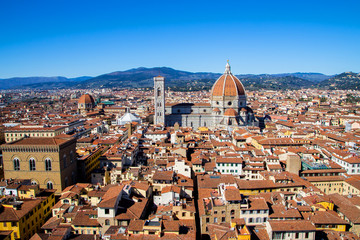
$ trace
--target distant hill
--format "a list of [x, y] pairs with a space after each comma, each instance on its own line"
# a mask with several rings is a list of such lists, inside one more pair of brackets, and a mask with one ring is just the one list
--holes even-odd
[[170, 68], [166, 67], [162, 67], [148, 68], [141, 67], [139, 68], [132, 69], [125, 71], [119, 71], [102, 75], [99, 76], [80, 83], [75, 87], [94, 88], [129, 87], [135, 87], [133, 88], [144, 87], [153, 87], [153, 77], [160, 75], [166, 78], [166, 87], [173, 87], [177, 86], [186, 85], [191, 82], [195, 80], [207, 79], [211, 81], [216, 79], [222, 74], [212, 73], [195, 73], [177, 70]]
[[5, 79], [0, 79], [0, 89], [8, 89], [21, 87], [27, 85], [31, 85], [35, 88], [38, 83], [41, 87], [44, 83], [55, 83], [53, 84], [59, 83], [83, 81], [91, 78], [93, 77], [86, 76], [74, 78], [68, 78], [60, 76], [55, 76], [57, 77], [17, 77]]
[[[166, 77], [166, 86], [176, 90], [184, 91], [193, 90], [210, 89], [217, 78], [221, 77], [221, 73], [201, 72], [196, 73], [177, 70], [168, 67], [146, 68], [141, 67], [124, 71], [120, 71], [102, 75], [77, 84], [75, 87], [93, 88], [124, 87], [153, 87], [153, 77], [159, 75]], [[254, 75], [250, 74], [238, 75], [237, 76], [243, 83], [247, 89], [254, 89], [258, 88], [271, 89], [294, 89], [311, 87], [315, 83], [322, 81], [322, 80], [331, 77], [318, 73], [286, 73], [282, 74], [268, 74]]]
[[360, 90], [360, 73], [346, 72], [335, 76], [331, 78], [320, 82], [317, 86], [319, 88], [327, 89], [332, 90], [348, 90], [346, 89], [353, 90]]
[[275, 74], [272, 76], [281, 77], [290, 76], [297, 77], [303, 79], [308, 80], [312, 82], [317, 83], [330, 78], [333, 76], [326, 75], [319, 73], [305, 73], [297, 72], [295, 73], [289, 73], [279, 74]]
[[[13, 79], [2, 79], [6, 84], [0, 88], [6, 89], [11, 88], [34, 89], [51, 89], [74, 88], [83, 88], [87, 89], [92, 88], [153, 88], [153, 77], [159, 75], [166, 77], [166, 87], [170, 87], [174, 90], [184, 91], [193, 90], [209, 90], [213, 84], [221, 75], [221, 73], [201, 72], [196, 73], [178, 70], [166, 67], [147, 68], [141, 67], [123, 71], [118, 71], [101, 75], [96, 77], [82, 77], [73, 79], [69, 79], [64, 77], [54, 77], [46, 78], [42, 77], [24, 78], [16, 78], [16, 83], [12, 83]], [[248, 90], [263, 89], [294, 89], [311, 87], [315, 84], [331, 77], [318, 73], [285, 73], [281, 74], [259, 74], [261, 75], [248, 74], [236, 75], [243, 83]]]
[[239, 77], [239, 78], [242, 82], [247, 90], [265, 89], [272, 90], [294, 89], [307, 88], [313, 87], [314, 83], [314, 82], [294, 76], [283, 76], [263, 75], [255, 75], [257, 76], [243, 78]]

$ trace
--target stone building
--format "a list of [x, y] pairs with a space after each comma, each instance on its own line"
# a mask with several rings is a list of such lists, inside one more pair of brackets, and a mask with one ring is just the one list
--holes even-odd
[[86, 93], [79, 98], [78, 103], [78, 113], [82, 114], [86, 114], [87, 112], [92, 111], [95, 107], [95, 103], [94, 99], [91, 95]]
[[[255, 125], [255, 118], [252, 109], [247, 106], [247, 101], [245, 89], [240, 80], [232, 74], [229, 63], [227, 63], [224, 74], [216, 81], [211, 90], [210, 103], [190, 103], [168, 104], [165, 105], [165, 124], [172, 127], [176, 122], [181, 126], [192, 127], [196, 129], [199, 127], [207, 127], [211, 128], [220, 127], [229, 128], [237, 126]], [[159, 101], [158, 93], [162, 99], [161, 91], [156, 89], [163, 89], [164, 81], [160, 82], [155, 79], [155, 104], [157, 105]], [[155, 106], [155, 113], [158, 114], [162, 114], [160, 107]], [[160, 85], [162, 87], [156, 87]], [[159, 123], [156, 120], [155, 123]]]
[[9, 143], [3, 144], [1, 147], [3, 154], [4, 174], [7, 179], [22, 179], [27, 178], [32, 180], [33, 184], [39, 184], [41, 188], [54, 189], [59, 193], [67, 186], [76, 183], [77, 172], [76, 145], [76, 139], [72, 138], [67, 138], [56, 137], [52, 138], [25, 138]]

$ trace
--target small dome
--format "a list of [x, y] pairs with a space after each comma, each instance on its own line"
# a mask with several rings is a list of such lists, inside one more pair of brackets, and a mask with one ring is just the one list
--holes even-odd
[[233, 108], [231, 108], [227, 109], [224, 113], [224, 116], [236, 117], [238, 114]]
[[216, 112], [221, 112], [219, 108], [214, 108], [213, 111]]
[[225, 72], [215, 83], [212, 88], [211, 95], [212, 96], [236, 96], [245, 95], [245, 91], [244, 87], [238, 78], [231, 73], [229, 63], [227, 63], [226, 67]]
[[85, 94], [81, 96], [78, 101], [79, 104], [90, 104], [94, 105], [95, 103], [94, 99], [93, 98], [90, 94]]

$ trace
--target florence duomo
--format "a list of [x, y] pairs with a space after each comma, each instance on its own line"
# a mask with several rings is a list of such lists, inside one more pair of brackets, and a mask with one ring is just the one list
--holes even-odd
[[[245, 88], [239, 79], [232, 74], [229, 60], [226, 65], [224, 74], [219, 77], [211, 88], [210, 102], [198, 103], [189, 103], [167, 104], [164, 93], [165, 85], [164, 77], [154, 77], [155, 109], [155, 123], [158, 124], [162, 122], [167, 126], [173, 126], [176, 122], [181, 126], [195, 128], [204, 127], [213, 128], [218, 127], [229, 128], [243, 126], [253, 126], [257, 123], [254, 116], [253, 110], [247, 106], [247, 100]], [[165, 108], [163, 107], [165, 102]]]

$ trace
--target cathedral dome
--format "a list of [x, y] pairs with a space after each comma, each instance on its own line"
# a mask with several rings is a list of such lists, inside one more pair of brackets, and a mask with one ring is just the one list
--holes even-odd
[[223, 75], [217, 79], [217, 80], [213, 86], [211, 92], [211, 97], [216, 96], [238, 96], [245, 95], [245, 91], [244, 87], [238, 78], [231, 73], [229, 63], [227, 63], [225, 71]]
[[94, 98], [89, 94], [85, 94], [81, 96], [78, 101], [78, 104], [90, 104], [94, 105], [95, 103]]

